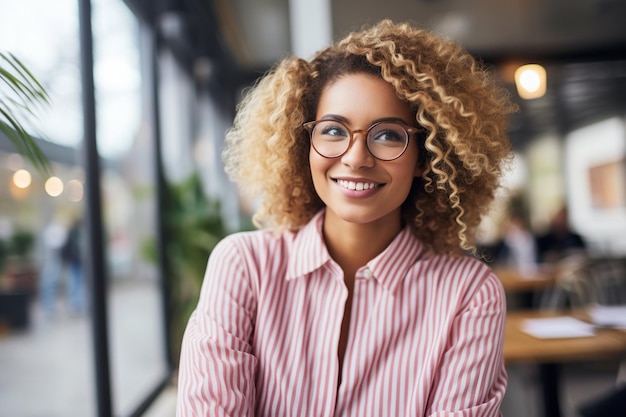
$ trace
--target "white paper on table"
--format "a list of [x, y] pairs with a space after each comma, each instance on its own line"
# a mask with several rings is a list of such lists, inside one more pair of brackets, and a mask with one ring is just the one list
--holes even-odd
[[594, 325], [582, 321], [569, 316], [559, 316], [561, 317], [538, 318], [524, 320], [522, 324], [522, 331], [538, 338], [563, 338], [588, 337], [594, 335]]
[[622, 305], [612, 306], [601, 306], [597, 305], [589, 310], [589, 314], [593, 323], [598, 326], [605, 327], [611, 327], [623, 329], [626, 329], [626, 306]]

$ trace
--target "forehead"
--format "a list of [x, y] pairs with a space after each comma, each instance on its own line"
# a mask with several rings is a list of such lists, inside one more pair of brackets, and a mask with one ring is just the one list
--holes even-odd
[[391, 117], [400, 118], [410, 124], [412, 117], [412, 113], [408, 104], [397, 97], [393, 86], [381, 78], [374, 75], [362, 73], [345, 74], [325, 87], [321, 93], [316, 113], [317, 119], [330, 114], [343, 116], [350, 121], [373, 120]]

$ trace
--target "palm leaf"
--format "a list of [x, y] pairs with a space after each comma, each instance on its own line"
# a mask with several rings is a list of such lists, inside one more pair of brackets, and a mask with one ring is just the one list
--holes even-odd
[[18, 58], [11, 54], [0, 53], [0, 131], [5, 134], [15, 147], [17, 151], [27, 158], [40, 173], [48, 175], [51, 171], [49, 161], [32, 137], [23, 126], [24, 119], [30, 116], [34, 116], [33, 106], [40, 104], [49, 105], [49, 94], [36, 78]]

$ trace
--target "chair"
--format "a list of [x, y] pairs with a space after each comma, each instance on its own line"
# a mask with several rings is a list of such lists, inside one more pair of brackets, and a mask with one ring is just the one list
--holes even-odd
[[585, 269], [587, 270], [588, 280], [589, 301], [594, 304], [604, 305], [608, 306], [615, 305], [626, 305], [626, 258], [600, 258], [598, 259], [590, 259], [587, 263]]
[[589, 258], [583, 254], [573, 254], [558, 262], [555, 288], [542, 296], [540, 307], [545, 309], [560, 310], [568, 307], [575, 308], [583, 308], [595, 305], [611, 306], [618, 305], [626, 305], [626, 258], [611, 258], [607, 257], [599, 258]]
[[587, 256], [583, 254], [573, 254], [564, 258], [557, 263], [555, 267], [555, 274], [556, 276], [554, 288], [547, 289], [541, 295], [538, 303], [539, 309], [556, 310], [562, 310], [568, 307], [578, 307], [586, 305], [591, 301], [587, 298], [590, 291], [588, 288], [586, 264], [587, 264]]

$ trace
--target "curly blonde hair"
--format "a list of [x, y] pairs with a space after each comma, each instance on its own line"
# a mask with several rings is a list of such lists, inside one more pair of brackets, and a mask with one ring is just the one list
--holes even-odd
[[315, 119], [318, 101], [324, 88], [345, 74], [366, 73], [377, 75], [392, 85], [400, 99], [406, 101], [414, 112], [417, 125], [427, 131], [419, 140], [419, 153], [423, 174], [414, 180], [412, 189], [402, 207], [403, 218], [418, 238], [436, 252], [453, 254], [473, 250], [475, 230], [493, 198], [505, 162], [511, 161], [511, 147], [507, 135], [508, 116], [516, 110], [505, 89], [497, 86], [486, 69], [456, 43], [428, 31], [385, 20], [372, 27], [349, 34], [346, 38], [319, 52], [309, 61], [293, 57], [283, 59], [248, 91], [238, 108], [233, 127], [228, 131], [223, 155], [227, 172], [243, 191], [262, 198], [260, 207], [252, 219], [258, 227], [277, 227], [295, 229], [307, 223], [324, 205], [314, 189], [309, 165], [310, 137], [302, 124]]

